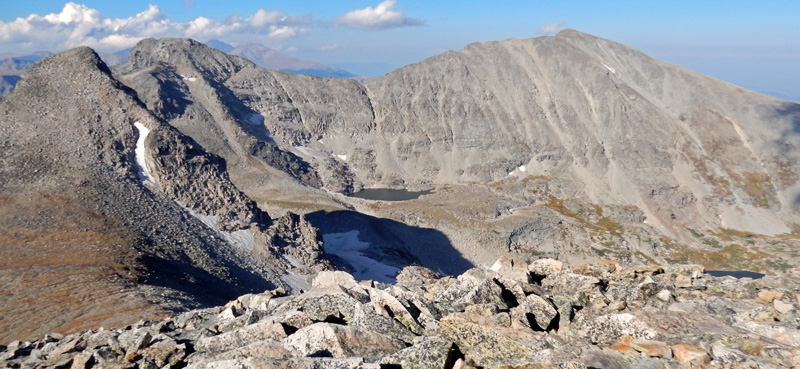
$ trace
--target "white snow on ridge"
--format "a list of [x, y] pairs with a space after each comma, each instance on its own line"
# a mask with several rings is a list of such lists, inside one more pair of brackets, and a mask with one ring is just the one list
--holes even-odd
[[150, 182], [151, 183], [155, 183], [148, 169], [145, 157], [146, 153], [145, 148], [145, 141], [150, 131], [146, 126], [137, 121], [138, 122], [134, 122], [134, 127], [137, 129], [138, 135], [135, 151], [135, 160], [138, 169], [137, 172], [139, 179], [142, 183]]
[[606, 69], [612, 73], [616, 74], [616, 73], [615, 69], [603, 63], [601, 63]]
[[353, 275], [357, 280], [372, 280], [387, 283], [396, 283], [395, 277], [400, 271], [400, 269], [380, 262], [368, 257], [360, 252], [370, 247], [369, 243], [363, 242], [358, 239], [359, 231], [354, 230], [348, 232], [323, 234], [323, 239], [325, 252], [335, 255], [341, 258], [351, 265], [355, 269]]
[[507, 172], [507, 176], [511, 176], [519, 173], [523, 173], [527, 171], [527, 169], [525, 165], [522, 165], [517, 168], [509, 172]]
[[347, 160], [347, 155], [336, 155], [340, 160], [345, 161]]
[[181, 75], [179, 76], [183, 79], [181, 80], [186, 80], [192, 82], [194, 82], [198, 79], [195, 77], [187, 77], [183, 75]]

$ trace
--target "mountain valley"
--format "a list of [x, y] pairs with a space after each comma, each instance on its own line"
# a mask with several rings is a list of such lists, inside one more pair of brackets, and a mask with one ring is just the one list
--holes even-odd
[[[0, 100], [0, 262], [4, 299], [0, 312], [0, 342], [31, 339], [55, 331], [66, 334], [101, 326], [114, 327], [225, 303], [242, 295], [270, 290], [293, 294], [310, 291], [316, 274], [340, 269], [360, 278], [390, 283], [404, 267], [422, 266], [442, 275], [458, 275], [504, 257], [522, 264], [549, 257], [576, 268], [599, 259], [621, 265], [703, 264], [708, 269], [753, 271], [791, 280], [800, 279], [800, 104], [769, 97], [660, 61], [624, 45], [573, 30], [565, 30], [552, 37], [479, 43], [406, 66], [370, 82], [279, 72], [188, 39], [146, 39], [134, 46], [127, 61], [109, 68], [91, 48], [76, 48], [39, 60], [22, 74], [14, 92]], [[367, 200], [348, 196], [366, 187], [431, 191], [408, 201]]]

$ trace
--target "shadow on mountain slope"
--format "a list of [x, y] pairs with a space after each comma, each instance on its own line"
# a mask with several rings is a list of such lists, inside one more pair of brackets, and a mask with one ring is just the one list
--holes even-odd
[[182, 262], [168, 259], [154, 255], [146, 255], [137, 260], [146, 267], [148, 275], [142, 277], [141, 284], [151, 286], [164, 287], [172, 291], [167, 302], [163, 301], [161, 305], [174, 312], [184, 311], [188, 308], [206, 308], [224, 304], [244, 294], [251, 293], [259, 293], [276, 288], [274, 284], [250, 271], [231, 263], [225, 263], [231, 278], [224, 279], [214, 275], [200, 267]]
[[[789, 129], [784, 130], [781, 137], [781, 150], [791, 150], [794, 145], [791, 141], [800, 141], [800, 120], [800, 104], [791, 102], [784, 102], [776, 109], [775, 114], [778, 119], [785, 119], [789, 121], [790, 125]], [[793, 205], [796, 207], [800, 207], [800, 194], [794, 198]]]
[[784, 102], [780, 107], [776, 109], [776, 115], [779, 117], [784, 117], [788, 119], [791, 123], [791, 128], [790, 132], [785, 132], [785, 134], [800, 134], [800, 104], [791, 102]]
[[444, 274], [457, 275], [473, 267], [472, 263], [464, 258], [454, 247], [446, 235], [434, 229], [415, 227], [394, 220], [375, 217], [352, 211], [336, 211], [332, 212], [318, 211], [305, 216], [319, 230], [322, 235], [359, 231], [358, 239], [363, 242], [369, 243], [371, 247], [364, 251], [365, 255], [392, 266], [400, 268], [417, 263], [421, 265], [440, 272]]

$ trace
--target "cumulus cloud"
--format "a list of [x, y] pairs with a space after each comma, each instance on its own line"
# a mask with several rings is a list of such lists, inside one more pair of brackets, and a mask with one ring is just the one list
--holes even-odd
[[376, 30], [407, 26], [415, 26], [425, 24], [424, 20], [408, 17], [404, 14], [406, 9], [395, 10], [397, 0], [386, 0], [374, 7], [369, 6], [365, 8], [351, 11], [335, 19], [335, 23], [351, 27]]
[[560, 22], [558, 23], [549, 23], [541, 25], [538, 30], [540, 34], [551, 35], [553, 35], [564, 29], [564, 24]]
[[332, 44], [328, 45], [325, 45], [320, 47], [320, 50], [323, 51], [327, 51], [334, 50], [338, 48], [338, 45], [336, 44]]
[[[204, 17], [199, 17], [188, 22], [176, 22], [166, 18], [157, 5], [149, 5], [147, 9], [129, 18], [105, 18], [98, 10], [79, 4], [68, 2], [61, 12], [44, 15], [32, 14], [26, 17], [7, 22], [0, 21], [0, 48], [19, 51], [40, 50], [58, 51], [80, 45], [84, 45], [104, 50], [117, 50], [131, 47], [143, 38], [152, 37], [187, 37], [201, 39], [250, 35], [261, 35], [271, 39], [286, 39], [296, 37], [310, 31], [307, 27], [311, 22], [310, 16], [297, 16], [277, 10], [268, 10], [260, 9], [249, 17], [232, 16], [222, 21]], [[189, 6], [191, 0], [184, 3]]]

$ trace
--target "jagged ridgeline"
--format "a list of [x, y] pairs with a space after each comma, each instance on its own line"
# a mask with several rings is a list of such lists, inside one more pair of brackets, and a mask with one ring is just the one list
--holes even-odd
[[[503, 254], [520, 261], [550, 256], [576, 266], [599, 258], [628, 263], [702, 263], [713, 269], [738, 269], [792, 275], [800, 258], [796, 252], [799, 194], [800, 105], [764, 96], [651, 58], [624, 45], [568, 29], [553, 37], [473, 44], [397, 70], [365, 85], [354, 80], [297, 75], [261, 68], [251, 62], [186, 39], [144, 39], [133, 48], [128, 61], [109, 69], [90, 48], [78, 48], [42, 59], [23, 74], [13, 94], [0, 101], [0, 274], [6, 298], [0, 316], [0, 340], [24, 339], [54, 331], [65, 333], [101, 325], [116, 326], [191, 308], [216, 305], [242, 294], [279, 288], [296, 293], [311, 288], [310, 281], [318, 271], [340, 268], [366, 279], [394, 280], [392, 273], [414, 263], [448, 274], [460, 274], [475, 265], [487, 265]], [[365, 188], [432, 189], [417, 199], [400, 202], [362, 200], [341, 195]]]

